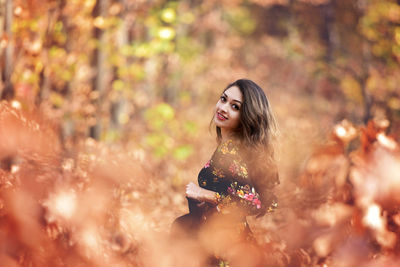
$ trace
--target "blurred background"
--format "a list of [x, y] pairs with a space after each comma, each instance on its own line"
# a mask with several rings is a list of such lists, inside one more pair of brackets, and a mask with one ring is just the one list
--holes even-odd
[[[331, 170], [330, 162], [343, 167], [336, 186], [354, 186], [357, 182], [350, 182], [353, 151], [367, 152], [381, 133], [386, 137], [382, 144], [394, 151], [394, 166], [399, 167], [398, 147], [400, 123], [400, 1], [390, 0], [186, 0], [182, 1], [144, 0], [0, 0], [0, 54], [1, 68], [0, 97], [3, 101], [0, 114], [1, 206], [3, 220], [21, 226], [35, 224], [39, 233], [43, 227], [53, 234], [51, 241], [37, 237], [46, 246], [52, 244], [59, 251], [70, 251], [67, 244], [80, 244], [72, 237], [76, 225], [86, 225], [93, 233], [93, 222], [100, 213], [103, 221], [115, 220], [109, 227], [108, 236], [93, 240], [90, 234], [84, 243], [97, 249], [105, 239], [137, 259], [137, 239], [137, 227], [166, 232], [174, 218], [187, 212], [184, 187], [189, 181], [196, 181], [198, 172], [214, 151], [216, 144], [214, 130], [209, 127], [215, 103], [223, 89], [238, 78], [252, 79], [263, 88], [269, 99], [279, 127], [276, 152], [280, 173], [283, 208], [291, 208], [300, 189], [305, 191], [302, 204], [317, 207], [327, 199], [303, 200], [315, 194], [307, 185], [322, 186], [328, 172], [316, 179], [315, 166]], [[273, 250], [286, 253], [282, 264], [328, 264], [329, 248], [322, 251], [298, 241], [282, 246], [284, 237], [265, 234], [261, 239], [268, 243], [277, 242]], [[17, 226], [7, 226], [0, 237], [13, 244], [12, 253], [3, 253], [10, 264], [38, 261], [31, 243], [21, 236], [10, 241], [8, 234]], [[26, 203], [9, 192], [18, 189], [37, 202], [37, 214], [22, 219], [4, 207]], [[111, 208], [100, 209], [92, 219], [71, 220], [78, 212], [77, 198], [91, 206], [95, 201], [108, 202], [107, 198], [115, 199]], [[261, 223], [264, 227], [273, 226], [276, 231], [289, 219], [278, 212]], [[359, 213], [355, 193], [347, 188], [340, 202], [351, 205]], [[343, 156], [339, 161], [311, 161], [322, 154]], [[88, 188], [105, 195], [103, 200], [96, 199], [97, 194], [81, 199]], [[84, 258], [87, 264], [102, 265], [97, 261], [88, 260], [87, 253], [75, 252], [80, 260]], [[46, 219], [44, 225], [34, 223], [48, 213], [59, 219]], [[361, 241], [353, 241], [359, 247], [369, 247]], [[123, 228], [117, 218], [129, 221]], [[395, 241], [388, 246], [392, 249], [400, 247]], [[134, 260], [125, 258], [121, 262], [133, 264]], [[292, 231], [308, 228], [304, 225]], [[321, 191], [329, 191], [324, 184]], [[146, 266], [154, 264], [144, 260]], [[370, 128], [364, 128], [370, 120]]]

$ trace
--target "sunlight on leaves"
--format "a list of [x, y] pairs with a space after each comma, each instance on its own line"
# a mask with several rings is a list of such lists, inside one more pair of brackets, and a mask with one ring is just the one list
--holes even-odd
[[181, 161], [185, 160], [193, 153], [193, 149], [192, 146], [188, 145], [183, 145], [174, 149], [173, 154], [174, 158]]
[[159, 37], [164, 40], [172, 40], [175, 36], [175, 30], [173, 28], [169, 27], [163, 27], [159, 29], [158, 34]]
[[115, 80], [112, 85], [112, 88], [117, 91], [122, 91], [125, 87], [125, 85], [123, 81], [118, 79], [119, 80]]
[[343, 92], [346, 96], [349, 99], [358, 103], [362, 103], [363, 99], [363, 98], [360, 85], [354, 78], [350, 76], [345, 76], [341, 81], [341, 87]]
[[96, 17], [93, 22], [93, 25], [98, 28], [101, 29], [102, 29], [106, 28], [107, 24], [106, 26], [106, 19], [105, 21], [104, 17], [98, 16], [100, 17]]
[[232, 24], [233, 28], [240, 32], [240, 33], [247, 34], [251, 34], [255, 29], [257, 25], [255, 20], [253, 19], [249, 10], [243, 7], [232, 9], [227, 11], [227, 20]]
[[176, 14], [174, 9], [170, 8], [165, 8], [161, 13], [161, 17], [164, 22], [169, 23], [173, 23], [176, 19]]

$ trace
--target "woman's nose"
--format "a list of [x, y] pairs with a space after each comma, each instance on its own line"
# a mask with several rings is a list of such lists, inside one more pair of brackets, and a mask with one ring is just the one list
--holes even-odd
[[221, 103], [220, 108], [221, 111], [227, 112], [227, 103]]

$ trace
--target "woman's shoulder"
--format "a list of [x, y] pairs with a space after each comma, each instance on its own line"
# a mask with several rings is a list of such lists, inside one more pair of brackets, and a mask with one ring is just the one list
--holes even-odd
[[232, 139], [228, 139], [224, 141], [223, 141], [219, 144], [217, 148], [217, 152], [221, 153], [225, 155], [238, 155], [239, 153], [239, 147], [237, 143], [237, 142]]
[[226, 174], [232, 175], [233, 177], [243, 179], [248, 179], [248, 173], [246, 161], [243, 159], [243, 155], [241, 154], [242, 150], [240, 144], [236, 140], [232, 139], [227, 139], [229, 140], [225, 140], [218, 145], [216, 152], [213, 157], [213, 162], [215, 167], [220, 169], [226, 172]]

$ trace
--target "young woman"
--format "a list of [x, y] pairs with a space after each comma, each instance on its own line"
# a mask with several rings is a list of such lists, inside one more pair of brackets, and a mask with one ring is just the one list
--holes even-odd
[[188, 200], [190, 213], [176, 219], [171, 230], [174, 235], [185, 235], [191, 238], [199, 238], [199, 233], [211, 232], [215, 234], [222, 230], [225, 234], [222, 239], [234, 237], [235, 242], [248, 241], [253, 239], [251, 232], [246, 220], [246, 216], [253, 215], [261, 216], [277, 207], [276, 199], [272, 192], [275, 185], [279, 183], [276, 165], [273, 158], [272, 137], [275, 130], [275, 121], [267, 98], [263, 91], [257, 84], [250, 80], [240, 79], [228, 85], [222, 93], [216, 105], [213, 120], [216, 126], [218, 146], [211, 158], [201, 170], [198, 176], [198, 184], [190, 182], [186, 187], [186, 196]]

